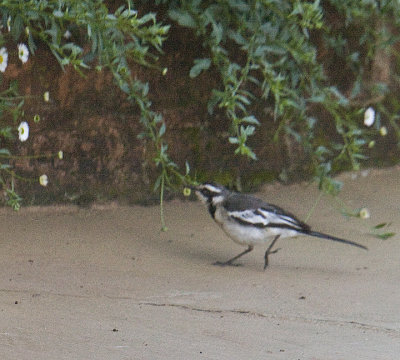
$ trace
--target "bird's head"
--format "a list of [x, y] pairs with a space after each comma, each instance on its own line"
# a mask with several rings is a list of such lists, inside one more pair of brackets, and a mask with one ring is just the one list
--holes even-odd
[[193, 187], [198, 198], [201, 201], [205, 204], [211, 204], [215, 206], [223, 202], [226, 198], [230, 191], [221, 185], [210, 182], [207, 182], [200, 185]]

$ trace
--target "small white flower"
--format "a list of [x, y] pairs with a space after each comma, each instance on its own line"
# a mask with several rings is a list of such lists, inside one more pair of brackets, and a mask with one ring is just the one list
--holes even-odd
[[23, 121], [24, 122], [21, 122], [18, 128], [19, 138], [20, 141], [23, 142], [27, 140], [29, 136], [29, 126], [27, 122]]
[[40, 185], [45, 187], [46, 186], [48, 185], [48, 176], [45, 174], [44, 174], [39, 177], [39, 181]]
[[63, 158], [63, 151], [60, 150], [58, 153], [58, 157], [61, 161]]
[[11, 17], [9, 16], [7, 20], [7, 27], [9, 33], [11, 30]]
[[45, 102], [49, 102], [49, 91], [45, 91], [47, 92], [44, 92], [43, 97]]
[[360, 209], [359, 213], [359, 217], [362, 219], [369, 219], [370, 217], [370, 212], [368, 208], [363, 208], [361, 209]]
[[382, 126], [379, 131], [380, 131], [380, 135], [382, 136], [386, 136], [388, 132], [386, 126]]
[[28, 60], [29, 56], [29, 52], [28, 48], [25, 44], [21, 43], [22, 44], [18, 44], [18, 53], [19, 59], [23, 62], [21, 63], [26, 63]]
[[7, 67], [8, 61], [8, 55], [7, 51], [5, 47], [2, 47], [0, 50], [0, 71], [4, 73]]
[[69, 39], [70, 39], [72, 35], [70, 31], [68, 30], [66, 30], [63, 35], [64, 38], [68, 40]]
[[370, 107], [365, 111], [364, 116], [364, 125], [368, 127], [369, 127], [373, 125], [375, 120], [375, 110], [371, 107]]

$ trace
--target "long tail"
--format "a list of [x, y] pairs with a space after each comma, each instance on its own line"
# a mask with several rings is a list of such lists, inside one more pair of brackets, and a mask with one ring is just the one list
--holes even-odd
[[346, 244], [354, 246], [361, 248], [365, 250], [367, 250], [369, 249], [365, 246], [355, 242], [343, 239], [326, 234], [320, 232], [312, 231], [308, 231], [310, 232], [305, 232], [305, 234], [312, 236], [330, 240]]

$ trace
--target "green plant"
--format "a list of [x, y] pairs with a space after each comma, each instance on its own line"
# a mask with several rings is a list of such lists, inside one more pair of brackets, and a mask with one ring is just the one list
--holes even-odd
[[[15, 210], [19, 209], [21, 199], [15, 191], [14, 174], [8, 160], [9, 160], [12, 155], [5, 145], [14, 139], [14, 134], [12, 126], [3, 121], [0, 125], [0, 184], [3, 189], [7, 204], [11, 206]], [[15, 124], [22, 114], [22, 107], [24, 103], [24, 99], [18, 95], [17, 86], [16, 82], [12, 82], [8, 88], [0, 93], [0, 119], [8, 118], [10, 117]]]
[[387, 232], [385, 228], [390, 227], [391, 223], [381, 223], [372, 227], [372, 235], [377, 238], [384, 240], [388, 239], [396, 235], [396, 233], [394, 232]]
[[[235, 146], [235, 153], [257, 160], [257, 155], [248, 143], [258, 126], [267, 124], [276, 131], [269, 141], [280, 142], [283, 136], [289, 136], [301, 144], [310, 161], [311, 170], [321, 189], [335, 195], [340, 189], [341, 184], [332, 178], [332, 174], [346, 168], [358, 168], [379, 129], [377, 123], [371, 128], [363, 124], [364, 111], [375, 104], [380, 114], [388, 116], [391, 127], [398, 132], [398, 118], [376, 102], [387, 94], [388, 88], [386, 83], [376, 83], [370, 86], [368, 81], [377, 52], [386, 47], [391, 48], [397, 36], [386, 25], [389, 17], [395, 27], [400, 23], [400, 4], [390, 1], [341, 1], [267, 0], [257, 1], [227, 0], [211, 1], [189, 0], [158, 0], [154, 3], [143, 1], [147, 7], [163, 5], [174, 25], [191, 28], [207, 53], [195, 60], [189, 74], [193, 79], [211, 68], [220, 76], [220, 86], [211, 90], [208, 110], [211, 114], [217, 108], [223, 111], [231, 122], [229, 143]], [[2, 28], [0, 42], [9, 41], [16, 43], [25, 39], [33, 56], [39, 44], [46, 45], [62, 67], [72, 66], [83, 76], [89, 67], [112, 73], [117, 85], [131, 102], [139, 108], [144, 131], [139, 137], [149, 139], [154, 149], [154, 161], [160, 172], [153, 188], [160, 191], [161, 204], [166, 187], [171, 187], [178, 182], [190, 182], [188, 164], [183, 175], [168, 153], [168, 145], [165, 139], [166, 125], [162, 116], [151, 109], [148, 84], [136, 78], [130, 71], [130, 62], [158, 69], [164, 74], [168, 70], [159, 68], [157, 61], [170, 26], [158, 22], [155, 13], [150, 12], [140, 17], [130, 0], [112, 12], [103, 0], [86, 1], [66, 0], [31, 1], [3, 0], [0, 5]], [[252, 110], [255, 103], [271, 109], [272, 119], [260, 120]], [[344, 84], [336, 77], [335, 66], [341, 63], [347, 80]], [[162, 227], [165, 227], [161, 205]], [[327, 127], [333, 130], [329, 133], [324, 132]]]
[[[143, 135], [152, 139], [156, 154], [155, 162], [161, 169], [161, 174], [157, 184], [163, 193], [165, 182], [169, 182], [170, 170], [174, 170], [176, 166], [170, 159], [166, 152], [167, 146], [163, 138], [165, 130], [165, 124], [161, 116], [150, 110], [151, 104], [148, 98], [148, 85], [135, 78], [130, 71], [129, 62], [133, 61], [144, 66], [156, 67], [157, 53], [161, 53], [161, 46], [170, 26], [158, 24], [154, 13], [148, 13], [143, 16], [139, 16], [131, 1], [127, 1], [125, 6], [120, 6], [114, 13], [110, 13], [108, 8], [103, 0], [87, 1], [68, 0], [64, 1], [44, 1], [34, 0], [27, 2], [12, 0], [4, 0], [0, 5], [0, 12], [3, 29], [8, 29], [8, 32], [2, 32], [0, 36], [1, 43], [7, 40], [16, 43], [26, 38], [31, 53], [34, 57], [38, 43], [45, 44], [57, 60], [62, 68], [66, 66], [73, 66], [75, 70], [84, 75], [85, 70], [94, 65], [99, 72], [105, 68], [113, 74], [116, 84], [126, 95], [128, 100], [140, 108], [141, 121], [145, 128]], [[14, 111], [13, 104], [17, 97], [10, 93], [10, 97], [4, 105], [10, 111]], [[7, 127], [3, 127], [3, 138], [7, 133]], [[90, 45], [89, 50], [83, 50], [86, 44]], [[77, 37], [71, 36], [74, 32], [79, 33]], [[13, 185], [11, 193], [15, 194]], [[7, 154], [5, 149], [2, 154]]]
[[[335, 172], [347, 168], [358, 169], [377, 132], [377, 127], [367, 128], [363, 123], [363, 115], [367, 107], [382, 99], [387, 93], [387, 84], [382, 83], [368, 84], [368, 76], [378, 51], [394, 43], [397, 36], [385, 27], [388, 17], [400, 24], [399, 4], [393, 2], [357, 1], [346, 2], [333, 0], [328, 2], [312, 1], [283, 1], [273, 0], [255, 1], [227, 0], [214, 2], [210, 1], [189, 0], [181, 2], [163, 0], [169, 9], [169, 16], [181, 26], [191, 28], [210, 56], [196, 59], [190, 73], [191, 78], [211, 68], [220, 75], [221, 87], [212, 91], [209, 103], [210, 114], [216, 106], [223, 110], [232, 123], [229, 142], [237, 147], [235, 152], [256, 159], [256, 155], [248, 144], [248, 140], [261, 122], [251, 112], [253, 103], [262, 102], [272, 109], [276, 130], [273, 140], [278, 143], [285, 133], [301, 144], [310, 161], [314, 175], [321, 189], [335, 195], [342, 185], [331, 177]], [[335, 78], [337, 64], [344, 64], [340, 71], [346, 73], [346, 83], [340, 83]], [[398, 131], [397, 118], [390, 116], [390, 121], [393, 128]], [[327, 120], [334, 131], [324, 135]], [[320, 56], [323, 51], [329, 56]], [[361, 94], [365, 99], [360, 102]]]
[[[0, 126], [0, 184], [3, 190], [4, 197], [6, 204], [15, 210], [19, 210], [22, 199], [16, 191], [15, 186], [16, 180], [32, 182], [39, 182], [40, 185], [47, 186], [48, 180], [46, 173], [42, 175], [37, 179], [26, 178], [17, 174], [11, 165], [11, 161], [19, 159], [29, 159], [48, 158], [56, 156], [62, 159], [62, 150], [56, 154], [42, 155], [29, 155], [21, 156], [12, 154], [7, 147], [16, 139], [14, 130], [18, 131], [18, 137], [21, 142], [26, 141], [29, 136], [29, 126], [26, 121], [22, 121], [19, 125], [17, 129], [15, 125], [18, 121], [24, 118], [23, 106], [25, 97], [18, 95], [17, 83], [13, 80], [8, 88], [0, 93], [0, 119], [2, 120]], [[20, 56], [26, 63], [28, 54], [24, 53]], [[40, 116], [35, 114], [34, 119], [35, 123], [40, 121]]]

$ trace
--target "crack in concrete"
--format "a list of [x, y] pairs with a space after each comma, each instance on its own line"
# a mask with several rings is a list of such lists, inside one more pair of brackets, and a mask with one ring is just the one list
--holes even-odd
[[[283, 316], [259, 312], [250, 310], [234, 309], [214, 309], [192, 306], [184, 304], [169, 303], [143, 302], [135, 302], [136, 305], [143, 306], [164, 307], [168, 307], [180, 309], [187, 311], [203, 312], [213, 314], [223, 314], [246, 315], [278, 321], [298, 321], [306, 323], [326, 324], [334, 326], [352, 326], [359, 329], [387, 334], [400, 339], [400, 329], [395, 329], [361, 322], [353, 320], [339, 320], [323, 318], [311, 318], [299, 316]], [[31, 290], [13, 289], [0, 289], [0, 293], [19, 293], [28, 294], [33, 297], [44, 296], [56, 296], [63, 297], [80, 298], [84, 299], [93, 298], [93, 295], [74, 294], [62, 293], [55, 293], [46, 291], [36, 292], [32, 292]], [[112, 296], [103, 294], [103, 296], [109, 299], [120, 300], [130, 300], [135, 301], [134, 298], [127, 296]]]
[[312, 318], [297, 316], [286, 316], [286, 317], [277, 315], [258, 312], [249, 310], [233, 309], [213, 309], [189, 306], [184, 304], [166, 303], [144, 302], [140, 302], [136, 305], [159, 307], [169, 307], [181, 309], [187, 311], [203, 312], [213, 314], [223, 314], [246, 315], [278, 321], [298, 321], [308, 323], [322, 323], [334, 326], [352, 326], [359, 329], [387, 334], [396, 337], [400, 338], [400, 329], [396, 329], [385, 327], [375, 325], [352, 320], [338, 320], [322, 318]]

